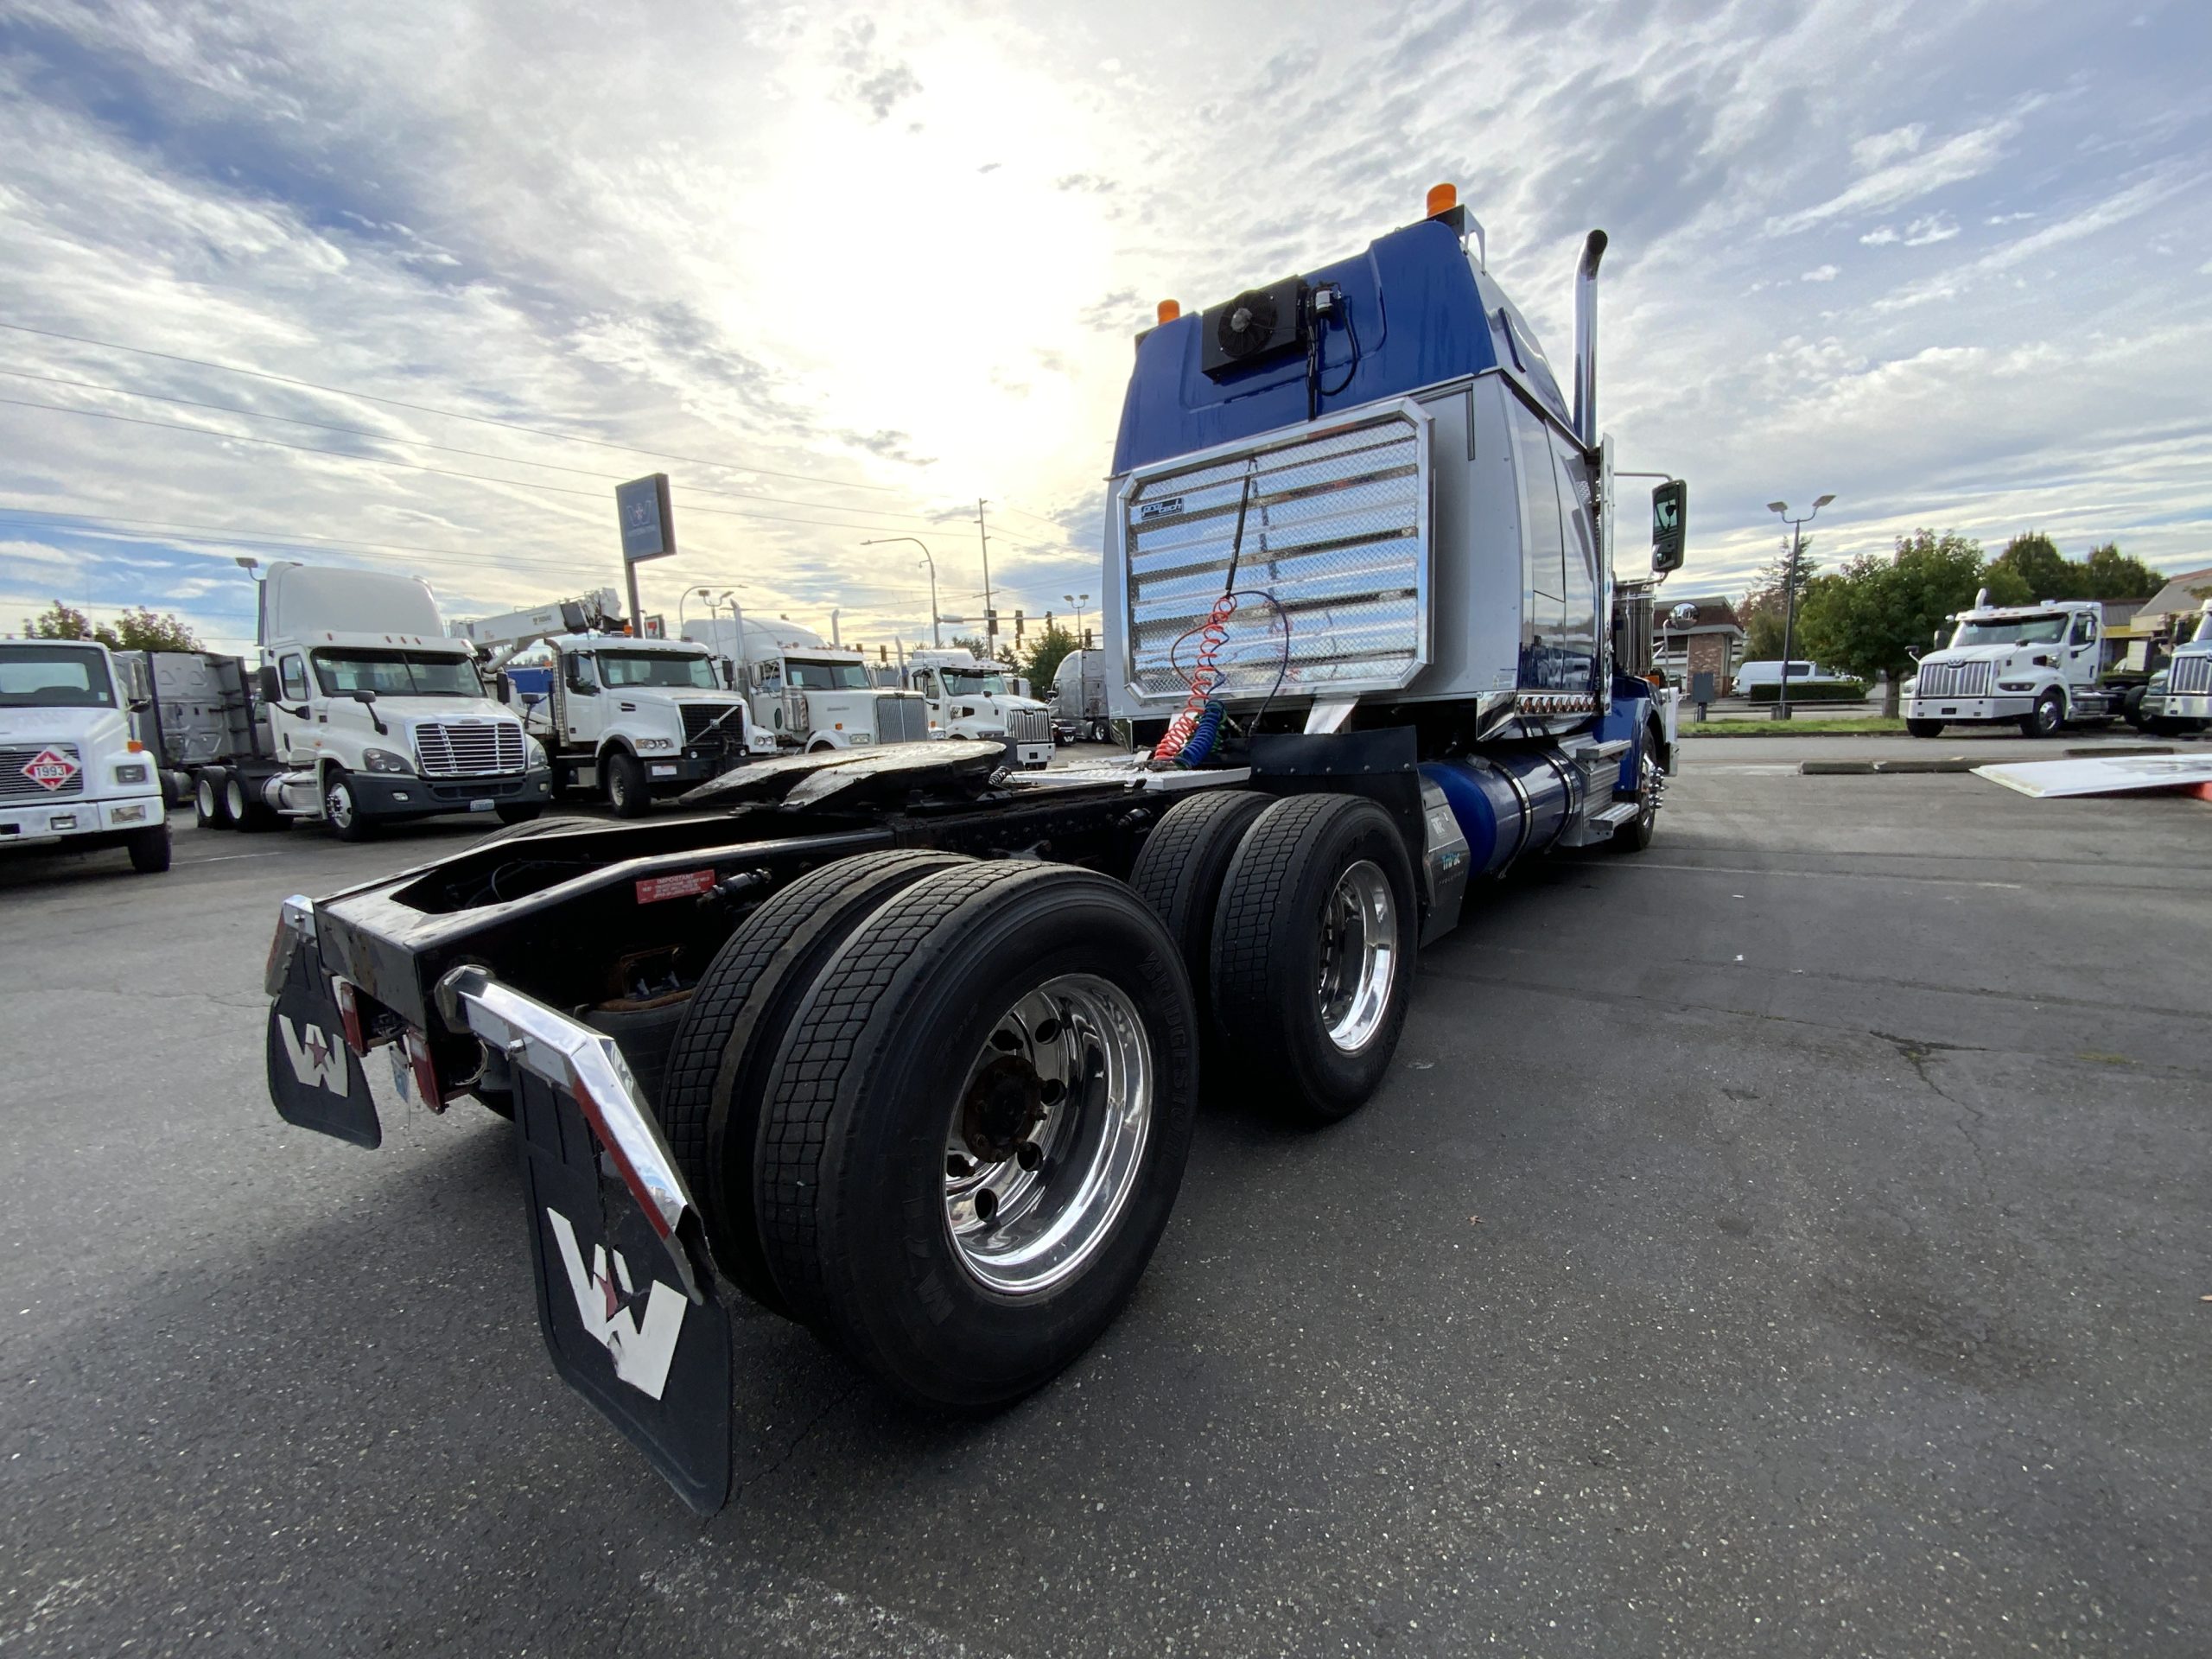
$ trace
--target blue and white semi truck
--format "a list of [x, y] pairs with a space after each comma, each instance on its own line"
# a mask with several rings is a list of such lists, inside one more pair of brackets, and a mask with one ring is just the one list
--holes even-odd
[[1382, 1082], [1406, 1014], [1419, 948], [1460, 922], [1493, 879], [1552, 849], [1647, 845], [1675, 749], [1670, 702], [1646, 680], [1654, 576], [1680, 563], [1683, 486], [1655, 492], [1655, 557], [1617, 574], [1615, 472], [1595, 419], [1597, 232], [1580, 258], [1572, 395], [1486, 269], [1481, 227], [1433, 192], [1428, 214], [1346, 259], [1162, 321], [1140, 337], [1118, 438], [1103, 564], [1109, 698], [1141, 746], [1111, 766], [1009, 772], [1001, 744], [956, 741], [791, 756], [746, 766], [692, 791], [696, 816], [641, 825], [541, 823], [323, 899], [285, 901], [269, 961], [268, 1084], [283, 1118], [369, 1147], [400, 1099], [439, 1112], [466, 1095], [513, 1119], [543, 1332], [556, 1365], [702, 1511], [728, 1497], [733, 1411], [745, 1408], [731, 1331], [740, 1298], [806, 1323], [897, 1395], [938, 1406], [989, 1408], [1041, 1386], [1103, 1330], [1134, 1290], [1177, 1196], [1202, 1080], [1312, 1124], [1346, 1117]]

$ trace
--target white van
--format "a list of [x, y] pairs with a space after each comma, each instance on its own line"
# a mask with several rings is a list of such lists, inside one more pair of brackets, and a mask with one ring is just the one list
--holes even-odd
[[[1783, 663], [1779, 659], [1745, 662], [1737, 669], [1734, 683], [1737, 696], [1747, 696], [1755, 686], [1778, 686], [1783, 679]], [[1792, 685], [1839, 683], [1853, 677], [1822, 667], [1810, 661], [1792, 658], [1788, 664], [1788, 678]]]

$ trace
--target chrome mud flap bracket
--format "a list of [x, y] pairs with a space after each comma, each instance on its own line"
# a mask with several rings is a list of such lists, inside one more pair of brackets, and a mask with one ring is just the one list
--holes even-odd
[[440, 982], [437, 1000], [449, 1024], [475, 1033], [512, 1071], [517, 1136], [541, 1329], [556, 1371], [629, 1439], [696, 1512], [712, 1515], [726, 1503], [730, 1487], [733, 1390], [733, 1319], [703, 1236], [701, 1219], [639, 1090], [611, 1039], [494, 980], [481, 968], [461, 967]]

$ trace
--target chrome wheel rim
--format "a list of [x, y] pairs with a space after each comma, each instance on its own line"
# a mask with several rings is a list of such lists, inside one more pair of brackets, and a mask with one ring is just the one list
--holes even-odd
[[326, 811], [332, 823], [341, 829], [351, 827], [353, 815], [350, 792], [342, 781], [334, 781], [328, 785], [326, 797]]
[[1117, 986], [1091, 975], [1067, 975], [1048, 981], [1017, 1001], [1000, 1019], [969, 1066], [952, 1109], [944, 1148], [943, 1203], [947, 1230], [963, 1269], [989, 1290], [1014, 1298], [1042, 1294], [1081, 1271], [1103, 1245], [1136, 1186], [1152, 1126], [1155, 1084], [1143, 1023], [1131, 998]]
[[1382, 1024], [1398, 966], [1397, 917], [1395, 899], [1388, 879], [1376, 864], [1364, 859], [1351, 865], [1340, 876], [1323, 909], [1317, 999], [1322, 1024], [1332, 1043], [1343, 1052], [1357, 1052], [1372, 1040]]
[[1637, 817], [1640, 826], [1649, 829], [1655, 822], [1658, 804], [1658, 781], [1661, 768], [1654, 757], [1647, 749], [1641, 757], [1639, 769], [1639, 809]]

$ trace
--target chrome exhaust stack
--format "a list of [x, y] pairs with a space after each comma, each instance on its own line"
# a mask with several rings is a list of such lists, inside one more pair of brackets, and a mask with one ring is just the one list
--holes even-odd
[[1599, 442], [1596, 391], [1597, 279], [1599, 263], [1609, 241], [1605, 232], [1594, 229], [1587, 235], [1579, 264], [1575, 297], [1575, 362], [1573, 421], [1577, 435], [1586, 448], [1595, 449]]

